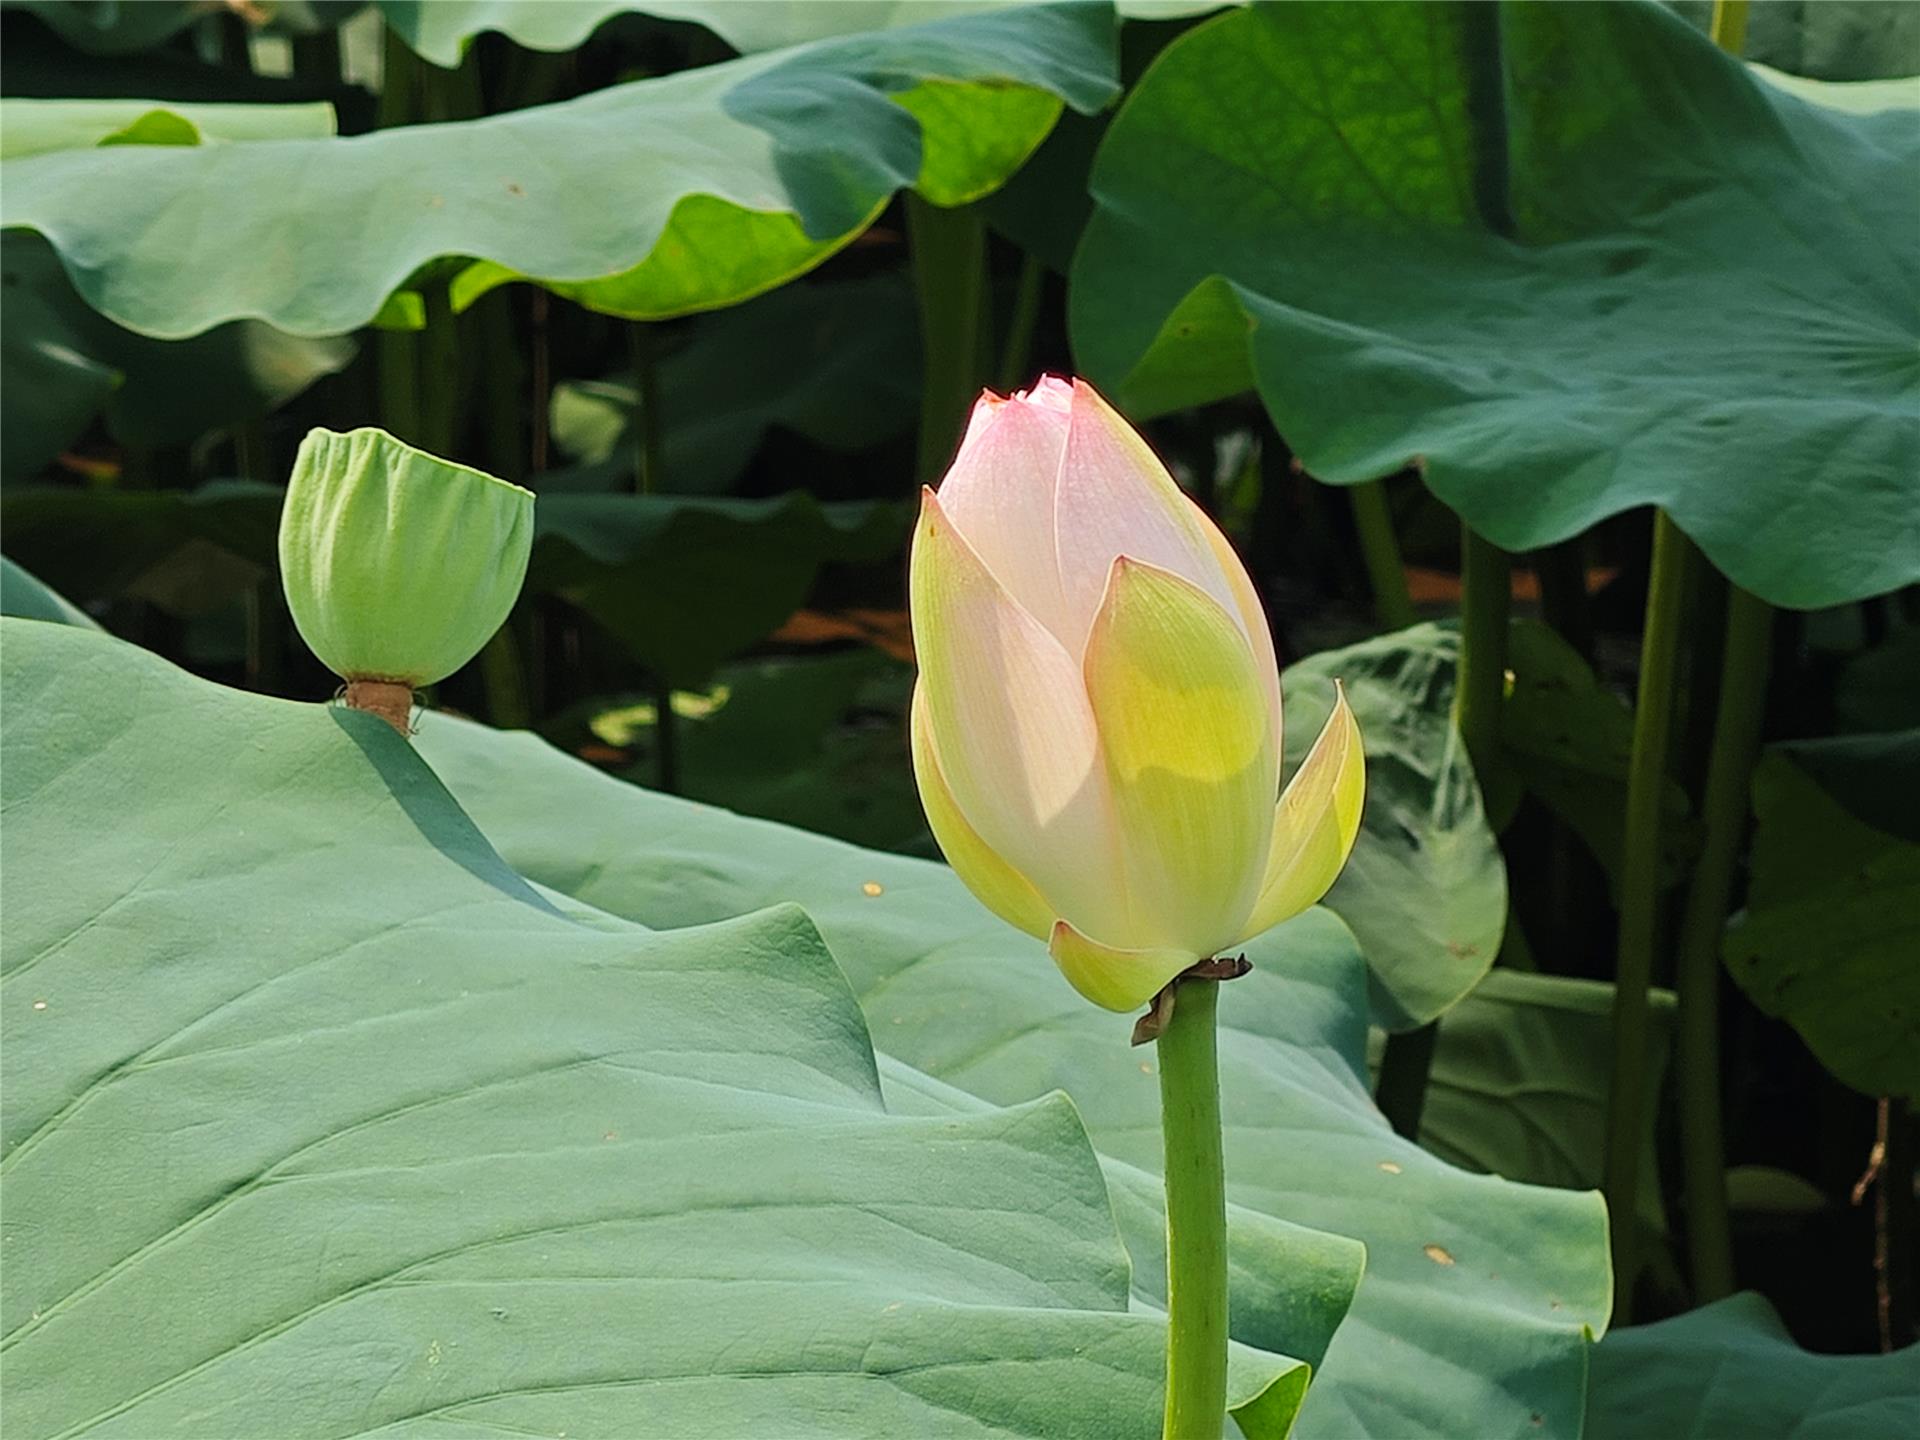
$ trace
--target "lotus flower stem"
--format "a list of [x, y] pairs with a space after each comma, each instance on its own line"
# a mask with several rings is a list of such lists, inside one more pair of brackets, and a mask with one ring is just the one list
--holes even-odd
[[1163, 1435], [1168, 1440], [1220, 1440], [1226, 1411], [1228, 1304], [1224, 1170], [1216, 1040], [1217, 980], [1184, 977], [1176, 982], [1173, 1010], [1157, 1042], [1161, 1090], [1168, 1247], [1168, 1351]]
[[1416, 619], [1383, 482], [1367, 481], [1349, 487], [1355, 524], [1374, 599], [1376, 619], [1384, 629], [1395, 630], [1414, 624]]
[[972, 208], [940, 208], [911, 191], [906, 198], [907, 221], [922, 330], [924, 373], [917, 470], [922, 481], [935, 479], [954, 455], [974, 397], [983, 378], [981, 325], [986, 261], [985, 225]]
[[1693, 544], [1662, 509], [1655, 514], [1652, 559], [1630, 759], [1620, 877], [1621, 902], [1612, 1025], [1614, 1045], [1604, 1166], [1604, 1192], [1609, 1211], [1616, 1282], [1616, 1324], [1628, 1321], [1638, 1259], [1633, 1226], [1639, 1181], [1639, 1159], [1647, 1124], [1646, 1059], [1649, 998], [1659, 919], [1660, 806], [1665, 786], [1684, 606]]
[[1749, 783], [1759, 744], [1769, 662], [1773, 612], [1768, 605], [1737, 586], [1729, 586], [1725, 636], [1711, 757], [1702, 800], [1703, 844], [1692, 879], [1679, 942], [1676, 983], [1678, 1002], [1675, 1068], [1688, 1225], [1688, 1248], [1695, 1303], [1703, 1304], [1733, 1293], [1733, 1274], [1721, 1122], [1718, 1008], [1721, 942], [1749, 811]]

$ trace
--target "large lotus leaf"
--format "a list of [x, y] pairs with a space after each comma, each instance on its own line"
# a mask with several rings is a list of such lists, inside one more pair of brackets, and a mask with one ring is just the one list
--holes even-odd
[[[109, 432], [123, 443], [140, 449], [190, 442], [208, 430], [263, 416], [351, 361], [357, 347], [350, 338], [297, 338], [256, 320], [236, 320], [185, 341], [156, 340], [123, 328], [95, 312], [79, 298], [44, 239], [28, 232], [0, 234], [0, 284], [6, 288], [6, 321], [0, 373], [0, 428], [7, 436], [5, 474], [9, 479], [34, 473], [76, 437], [102, 412]], [[13, 435], [16, 425], [36, 442], [23, 446]]]
[[334, 107], [325, 102], [265, 105], [226, 103], [183, 104], [139, 99], [51, 99], [11, 98], [0, 101], [0, 158], [9, 159], [67, 149], [127, 143], [196, 144], [208, 142], [331, 137], [337, 128]]
[[[4, 1421], [9, 1435], [659, 1434], [1153, 1436], [1165, 1326], [1129, 1304], [1127, 1266], [1097, 1162], [1066, 1099], [919, 1118], [888, 1115], [860, 1011], [813, 925], [792, 905], [669, 935], [543, 896], [502, 863], [404, 740], [368, 716], [226, 692], [109, 637], [36, 621], [5, 620], [4, 1190], [9, 1246], [0, 1298], [7, 1351]], [[1232, 1389], [1247, 1434], [1284, 1437], [1306, 1375], [1299, 1363], [1240, 1349]]]
[[[1422, 1146], [1454, 1164], [1527, 1182], [1573, 1188], [1598, 1188], [1602, 1182], [1606, 1113], [1612, 1061], [1612, 986], [1603, 982], [1495, 968], [1449, 1012], [1438, 1034], [1419, 1137]], [[1672, 991], [1650, 991], [1649, 1089], [1658, 1093], [1670, 1054], [1675, 1011]], [[1638, 1219], [1649, 1232], [1662, 1236], [1666, 1230], [1654, 1136], [1648, 1131], [1642, 1156]]]
[[1849, 737], [1768, 751], [1757, 765], [1751, 789], [1757, 822], [1747, 905], [1726, 936], [1725, 957], [1733, 977], [1761, 1009], [1792, 1024], [1823, 1064], [1844, 1082], [1868, 1094], [1920, 1095], [1920, 875], [1920, 841], [1863, 821], [1816, 776], [1820, 769], [1853, 770], [1862, 786], [1876, 776], [1889, 793], [1877, 802], [1904, 810], [1909, 827], [1916, 805], [1912, 758], [1920, 742], [1920, 729], [1892, 737]]
[[1506, 872], [1468, 756], [1451, 716], [1459, 637], [1447, 628], [1427, 624], [1303, 659], [1283, 672], [1287, 766], [1298, 765], [1332, 709], [1334, 679], [1343, 682], [1361, 728], [1367, 763], [1367, 796], [1360, 837], [1344, 871], [1324, 902], [1351, 926], [1369, 961], [1376, 1021], [1396, 1030], [1421, 1025], [1439, 1015], [1474, 987], [1495, 960], [1506, 922]]
[[802, 491], [766, 500], [670, 496], [562, 495], [542, 497], [536, 511], [536, 537], [528, 584], [563, 596], [602, 624], [654, 673], [676, 684], [698, 683], [720, 662], [765, 637], [801, 605], [823, 562], [875, 562], [896, 552], [909, 522], [903, 506], [889, 502], [820, 503]]
[[606, 20], [622, 14], [636, 13], [701, 24], [744, 55], [778, 49], [831, 37], [888, 28], [993, 8], [1010, 0], [376, 0], [384, 20], [422, 56], [443, 68], [457, 65], [470, 39], [485, 31], [501, 32], [527, 48], [553, 52], [575, 48]]
[[574, 100], [461, 123], [404, 127], [353, 138], [185, 148], [123, 147], [35, 156], [6, 164], [0, 224], [37, 229], [54, 244], [88, 302], [123, 325], [158, 336], [188, 336], [228, 319], [253, 316], [300, 335], [340, 333], [368, 322], [421, 265], [444, 256], [479, 260], [454, 283], [462, 305], [495, 283], [528, 276], [597, 309], [642, 318], [686, 313], [741, 301], [807, 270], [863, 229], [898, 188], [912, 186], [936, 204], [956, 205], [992, 190], [1035, 148], [1067, 103], [1084, 110], [1103, 106], [1114, 92], [1113, 15], [1107, 6], [1043, 5], [993, 11], [854, 36], [616, 86]]
[[[1301, 1440], [1350, 1440], [1354, 1435], [1471, 1434], [1477, 1437], [1578, 1436], [1589, 1334], [1602, 1328], [1611, 1303], [1604, 1216], [1598, 1197], [1466, 1174], [1394, 1135], [1371, 1102], [1366, 1081], [1367, 968], [1347, 929], [1330, 912], [1317, 909], [1249, 946], [1256, 968], [1222, 995], [1222, 1062], [1230, 1196], [1240, 1212], [1363, 1241], [1368, 1268], [1300, 1416]], [[1152, 1176], [1160, 1163], [1153, 1053], [1126, 1046], [1127, 1021], [1090, 1008], [1062, 980], [1039, 946], [986, 915], [943, 866], [870, 851], [641, 790], [604, 776], [536, 740], [429, 716], [416, 743], [520, 873], [600, 908], [663, 927], [695, 924], [785, 895], [804, 904], [849, 972], [884, 1056], [996, 1104], [1064, 1088], [1075, 1098], [1106, 1160], [1134, 1258], [1135, 1285], [1148, 1285], [1160, 1261], [1155, 1218], [1127, 1220], [1130, 1203], [1153, 1199], [1114, 1180], [1119, 1165]], [[1295, 1354], [1312, 1353], [1317, 1325], [1290, 1294], [1294, 1266], [1236, 1268], [1235, 1338]], [[1327, 1256], [1317, 1249], [1300, 1274], [1329, 1274]]]
[[[1093, 172], [1096, 208], [1076, 260], [1070, 303], [1080, 364], [1134, 411], [1149, 413], [1257, 386], [1278, 427], [1313, 474], [1343, 485], [1381, 476], [1418, 459], [1430, 489], [1485, 537], [1513, 551], [1545, 546], [1637, 505], [1662, 504], [1726, 575], [1777, 605], [1817, 606], [1857, 599], [1920, 579], [1920, 246], [1913, 245], [1913, 171], [1920, 162], [1920, 110], [1848, 116], [1768, 86], [1670, 12], [1648, 3], [1481, 6], [1296, 3], [1233, 12], [1199, 26], [1168, 47], [1112, 123]], [[1503, 67], [1468, 83], [1497, 32]], [[1505, 141], [1485, 120], [1505, 96]]]
[[[32, 290], [5, 283], [4, 325], [0, 325], [0, 478], [34, 475], [56, 458], [86, 430], [123, 379], [112, 366], [85, 353], [76, 323], [80, 318]], [[15, 236], [0, 237], [0, 265], [10, 269]]]
[[[446, 68], [458, 63], [468, 41], [483, 31], [501, 32], [527, 48], [561, 52], [581, 44], [601, 23], [620, 14], [635, 13], [700, 24], [746, 55], [833, 37], [1022, 4], [1029, 0], [376, 0], [385, 21], [424, 57]], [[1143, 18], [1171, 18], [1214, 8], [1220, 0], [1118, 0], [1118, 13]]]
[[[686, 341], [657, 361], [661, 462], [658, 488], [677, 493], [720, 494], [729, 492], [769, 429], [778, 426], [831, 449], [850, 452], [910, 432], [918, 411], [921, 364], [913, 298], [899, 274], [884, 273], [854, 280], [790, 285], [747, 303], [689, 321]], [[636, 405], [635, 384], [630, 374], [602, 381], [566, 382], [555, 388], [551, 410], [553, 442], [577, 462], [569, 471], [538, 479], [543, 492], [556, 488], [632, 488], [636, 462], [630, 428]]]
[[1891, 1355], [1812, 1354], [1796, 1345], [1765, 1298], [1745, 1291], [1666, 1321], [1614, 1331], [1595, 1350], [1586, 1440], [1902, 1440], [1920, 1430], [1920, 1351], [1911, 1348]]

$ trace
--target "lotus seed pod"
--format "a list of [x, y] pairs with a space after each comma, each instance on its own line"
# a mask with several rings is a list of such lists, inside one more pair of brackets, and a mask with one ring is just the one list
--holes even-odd
[[473, 658], [506, 620], [522, 586], [531, 551], [534, 496], [528, 490], [413, 448], [374, 427], [342, 434], [316, 427], [300, 445], [286, 497], [279, 536], [279, 556], [289, 608], [302, 637], [318, 657], [353, 688], [373, 681], [403, 693], [446, 677]]

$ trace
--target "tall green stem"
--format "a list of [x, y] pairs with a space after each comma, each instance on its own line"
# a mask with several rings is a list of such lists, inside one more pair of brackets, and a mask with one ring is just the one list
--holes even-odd
[[1375, 1089], [1375, 1102], [1395, 1133], [1409, 1140], [1417, 1141], [1437, 1042], [1439, 1023], [1435, 1021], [1406, 1032], [1391, 1033], [1387, 1036]]
[[[636, 474], [636, 492], [644, 496], [659, 493], [663, 477], [664, 428], [661, 422], [657, 335], [645, 325], [636, 323], [629, 330], [635, 387], [635, 409], [631, 418]], [[666, 794], [679, 793], [679, 737], [672, 702], [672, 685], [658, 676], [652, 688], [655, 705], [655, 787]]]
[[1749, 0], [1715, 0], [1711, 22], [1710, 35], [1714, 43], [1728, 53], [1738, 56], [1743, 49], [1749, 10]]
[[1033, 339], [1038, 319], [1045, 277], [1045, 267], [1034, 254], [1024, 255], [1018, 278], [997, 376], [998, 388], [1003, 392], [1011, 392], [1028, 382]]
[[1375, 602], [1376, 619], [1385, 630], [1398, 630], [1413, 624], [1416, 619], [1383, 482], [1367, 481], [1348, 487], [1359, 542]]
[[1163, 1437], [1167, 1440], [1220, 1440], [1225, 1420], [1228, 1307], [1224, 1167], [1216, 1043], [1217, 981], [1191, 978], [1177, 980], [1173, 1012], [1157, 1042], [1161, 1093], [1168, 1245], [1168, 1349]]
[[[1676, 961], [1677, 1012], [1675, 1082], [1688, 1227], [1688, 1259], [1696, 1303], [1704, 1304], [1733, 1292], [1733, 1270], [1720, 1095], [1719, 1002], [1721, 940], [1747, 820], [1750, 777], [1758, 749], [1770, 653], [1772, 610], [1758, 598], [1728, 583], [1718, 693], [1701, 807], [1703, 841], [1688, 890]], [[1658, 857], [1659, 767], [1641, 795], [1632, 787], [1640, 775], [1640, 717], [1647, 712], [1647, 654], [1653, 647], [1656, 595], [1650, 593], [1622, 878], [1621, 960], [1616, 991], [1616, 1055], [1608, 1159], [1608, 1199], [1614, 1215], [1616, 1274], [1621, 1277], [1623, 1320], [1634, 1271], [1620, 1259], [1630, 1222], [1643, 1084], [1624, 1082], [1644, 1071], [1644, 1022], [1654, 926], [1651, 902]], [[1715, 45], [1737, 56], [1744, 42], [1748, 0], [1716, 0], [1710, 30]], [[1662, 579], [1661, 537], [1677, 535], [1662, 511], [1656, 522], [1655, 581]], [[1620, 1024], [1629, 1000], [1637, 1001], [1637, 1027]], [[1624, 1038], [1638, 1038], [1640, 1054], [1628, 1055]], [[1634, 933], [1628, 934], [1628, 908], [1633, 907]], [[1670, 693], [1672, 653], [1665, 658]], [[1630, 940], [1635, 947], [1632, 973], [1628, 965]], [[1614, 1167], [1624, 1160], [1617, 1186]], [[1658, 596], [1663, 608], [1676, 603]]]
[[984, 224], [970, 208], [939, 208], [910, 191], [905, 202], [921, 325], [924, 372], [918, 456], [919, 475], [924, 483], [934, 480], [954, 454], [982, 375], [982, 314], [986, 252]]
[[1748, 814], [1750, 777], [1758, 750], [1770, 652], [1772, 610], [1762, 601], [1736, 586], [1730, 586], [1711, 757], [1702, 801], [1703, 844], [1692, 879], [1679, 942], [1676, 983], [1678, 1005], [1675, 1070], [1688, 1224], [1688, 1247], [1695, 1302], [1703, 1304], [1733, 1292], [1733, 1273], [1721, 1120], [1718, 1010], [1721, 943]]
[[1635, 1223], [1641, 1145], [1650, 1117], [1646, 1083], [1648, 1011], [1659, 918], [1660, 807], [1665, 784], [1691, 543], [1663, 511], [1657, 511], [1629, 768], [1621, 867], [1618, 954], [1612, 1020], [1614, 1046], [1604, 1168], [1604, 1192], [1609, 1211], [1616, 1286], [1616, 1322], [1627, 1321], [1638, 1263]]
[[1504, 694], [1511, 607], [1511, 556], [1462, 524], [1461, 531], [1462, 555], [1462, 601], [1460, 654], [1455, 692], [1454, 719], [1475, 767], [1485, 777], [1499, 762], [1500, 725]]
[[663, 428], [659, 422], [659, 378], [656, 336], [646, 324], [637, 322], [629, 327], [630, 354], [635, 388], [635, 405], [630, 420], [630, 432], [634, 448], [635, 492], [644, 495], [657, 494], [661, 488], [663, 464]]

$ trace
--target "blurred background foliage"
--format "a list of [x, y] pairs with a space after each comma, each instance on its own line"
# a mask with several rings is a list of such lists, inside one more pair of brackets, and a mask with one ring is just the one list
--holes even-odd
[[[1289, 753], [1296, 758], [1343, 677], [1371, 752], [1366, 836], [1330, 901], [1366, 950], [1384, 1104], [1413, 1037], [1425, 1037], [1409, 1131], [1453, 1163], [1543, 1185], [1602, 1184], [1622, 891], [1671, 939], [1723, 823], [1709, 813], [1725, 615], [1750, 600], [1781, 608], [1765, 622], [1751, 858], [1726, 861], [1744, 905], [1715, 968], [1733, 1269], [1815, 1351], [1871, 1350], [1888, 1338], [1886, 1224], [1851, 1196], [1871, 1151], [1896, 1175], [1919, 1073], [1914, 803], [1920, 799], [1920, 443], [1914, 360], [1920, 5], [1756, 3], [1739, 65], [1706, 42], [1712, 5], [1215, 5], [563, 0], [207, 3], [10, 0], [1, 8], [0, 525], [10, 614], [72, 607], [204, 676], [267, 694], [317, 700], [334, 684], [291, 634], [273, 565], [280, 485], [307, 427], [372, 424], [535, 489], [539, 529], [526, 594], [506, 630], [428, 703], [540, 736], [620, 778], [886, 851], [931, 857], [904, 750], [911, 667], [901, 559], [919, 482], [937, 479], [977, 389], [1085, 372], [1129, 412], [1249, 561], [1287, 667]], [[1663, 1106], [1628, 1187], [1641, 1260], [1616, 1282], [1646, 1320], [1716, 1297], [1690, 1270], [1681, 1137]], [[1654, 851], [1630, 855], [1637, 713], [1663, 524], [1691, 546], [1672, 670], [1673, 746], [1651, 775]], [[1723, 1325], [1762, 1374], [1788, 1344], [1765, 1305], [1745, 1296], [1674, 1320], [1672, 1359]], [[1644, 1062], [1650, 1094], [1673, 1072], [1674, 967], [1654, 968]], [[1594, 1400], [1594, 1434], [1663, 1393], [1644, 1356], [1631, 1397]], [[1890, 1208], [1911, 1243], [1912, 1188]]]

